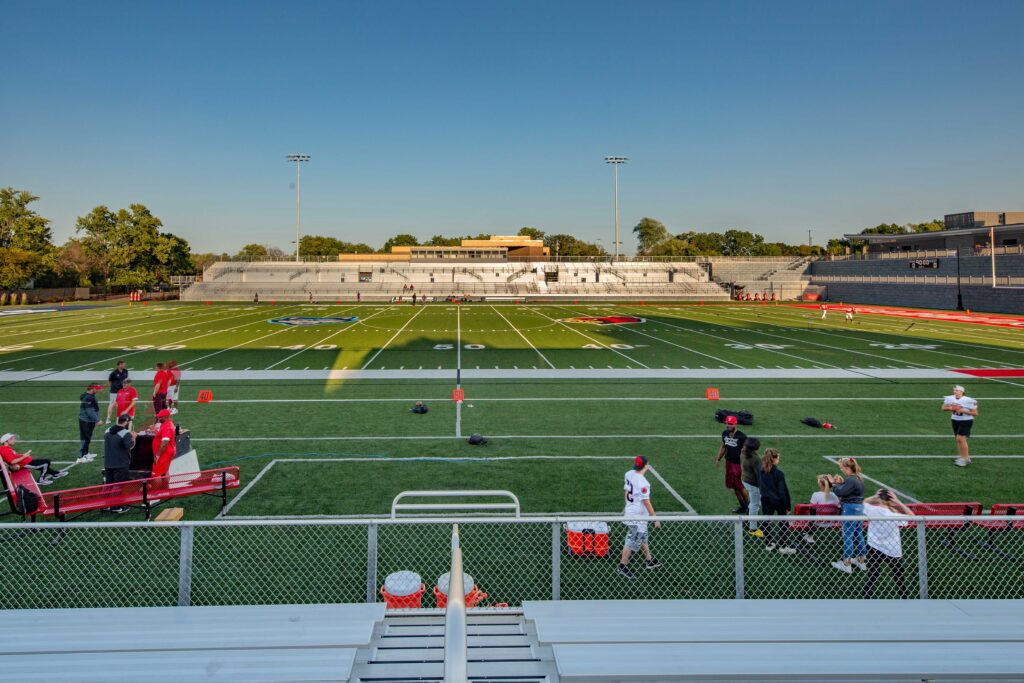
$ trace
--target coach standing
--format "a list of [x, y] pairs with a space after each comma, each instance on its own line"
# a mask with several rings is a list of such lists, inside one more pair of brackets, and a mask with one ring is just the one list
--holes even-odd
[[722, 433], [721, 438], [722, 444], [716, 458], [715, 463], [717, 468], [724, 456], [726, 462], [725, 487], [733, 491], [740, 505], [732, 512], [740, 514], [748, 514], [749, 498], [742, 481], [741, 452], [747, 439], [746, 435], [737, 429], [738, 419], [733, 415], [728, 415], [725, 419], [726, 428]]
[[[122, 389], [129, 374], [124, 361], [118, 361], [115, 369], [108, 375], [109, 391], [109, 400], [106, 415], [106, 421], [110, 423], [112, 418], [111, 413], [117, 406], [117, 394]], [[122, 414], [118, 411], [118, 415]]]
[[77, 462], [81, 464], [89, 462], [96, 458], [96, 454], [89, 451], [94, 430], [100, 420], [98, 402], [95, 395], [98, 390], [103, 388], [102, 385], [89, 384], [85, 393], [80, 395], [79, 425], [80, 429], [80, 452]]
[[955, 437], [959, 456], [954, 461], [956, 466], [965, 467], [971, 464], [968, 440], [971, 434], [974, 418], [979, 414], [977, 401], [965, 395], [965, 390], [963, 386], [955, 385], [951, 396], [946, 396], [941, 409], [952, 413], [952, 430]]

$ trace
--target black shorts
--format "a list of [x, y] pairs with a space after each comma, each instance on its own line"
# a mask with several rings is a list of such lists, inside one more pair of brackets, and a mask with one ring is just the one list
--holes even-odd
[[951, 420], [953, 434], [956, 436], [970, 437], [973, 424], [973, 419], [971, 420]]

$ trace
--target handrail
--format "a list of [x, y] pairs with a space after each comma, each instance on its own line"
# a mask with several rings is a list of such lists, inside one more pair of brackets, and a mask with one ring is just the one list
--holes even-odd
[[444, 670], [444, 683], [464, 683], [468, 680], [466, 607], [465, 603], [464, 576], [458, 524], [454, 524], [452, 529], [451, 548], [451, 561], [445, 617]]
[[[402, 492], [393, 499], [391, 510], [391, 518], [396, 519], [398, 510], [512, 510], [516, 518], [520, 517], [521, 511], [518, 497], [510, 491], [499, 490], [412, 490]], [[500, 497], [507, 498], [512, 502], [502, 503], [481, 503], [477, 504], [461, 503], [399, 503], [403, 498], [440, 498], [491, 497]]]

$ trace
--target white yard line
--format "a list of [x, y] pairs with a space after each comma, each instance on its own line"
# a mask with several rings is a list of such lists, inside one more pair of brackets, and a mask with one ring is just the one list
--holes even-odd
[[419, 311], [408, 319], [404, 325], [375, 353], [364, 365], [361, 369], [366, 370], [369, 366], [390, 344], [396, 338], [407, 328], [410, 323], [424, 311], [427, 308], [424, 306], [419, 309]]
[[260, 480], [263, 476], [269, 472], [278, 461], [277, 459], [274, 459], [263, 468], [239, 493], [234, 496], [223, 509], [216, 516], [216, 518], [224, 518], [228, 513]]
[[[481, 398], [477, 397], [473, 402], [619, 402], [695, 402], [712, 403], [703, 397], [493, 397]], [[212, 406], [216, 403], [226, 404], [325, 403], [372, 403], [389, 402], [406, 403], [423, 400], [446, 401], [451, 397], [441, 396], [428, 398], [418, 395], [406, 398], [361, 398], [271, 399], [219, 399], [206, 404]], [[721, 404], [731, 401], [740, 402], [812, 402], [827, 401], [834, 402], [879, 401], [877, 397], [745, 397], [733, 399], [721, 399]], [[0, 401], [0, 405], [80, 405], [78, 400], [65, 400], [63, 401]], [[924, 397], [886, 397], [885, 402], [902, 401], [935, 402], [942, 400], [940, 396]], [[1024, 397], [991, 397], [985, 398], [980, 396], [976, 399], [987, 402], [992, 401], [1024, 401]], [[194, 400], [181, 400], [177, 403], [198, 403]]]
[[[193, 438], [192, 442], [220, 442], [305, 441], [368, 441], [453, 440], [461, 437], [448, 435], [426, 436], [396, 436], [385, 435], [335, 436], [263, 436], [241, 437], [209, 437]], [[710, 434], [591, 434], [567, 435], [545, 434], [525, 435], [521, 434], [507, 435], [487, 435], [490, 440], [505, 439], [513, 440], [528, 439], [563, 439], [567, 440], [588, 439], [705, 439], [712, 440], [721, 438], [721, 432]], [[759, 438], [840, 440], [845, 439], [897, 439], [906, 438], [906, 433], [894, 434], [841, 434], [807, 433], [805, 434], [778, 434], [758, 435]], [[1024, 434], [989, 434], [985, 435], [972, 435], [971, 439], [1009, 439], [1024, 438]], [[18, 439], [22, 443], [79, 443], [78, 439], [25, 439]], [[915, 434], [914, 439], [949, 439], [949, 434]]]
[[[956, 459], [954, 456], [948, 454], [944, 455], [857, 455], [856, 460], [873, 459], [939, 459], [952, 461]], [[971, 459], [1024, 459], [1024, 455], [971, 455]]]
[[540, 357], [550, 368], [555, 369], [554, 365], [525, 335], [506, 318], [504, 314], [497, 310], [493, 304], [491, 308], [527, 343]]
[[[108, 329], [103, 332], [104, 336], [109, 335], [114, 335], [115, 339], [106, 340], [82, 346], [77, 346], [73, 348], [61, 349], [54, 351], [0, 361], [0, 365], [23, 362], [31, 359], [65, 353], [71, 351], [78, 351], [97, 346], [119, 343], [126, 340], [158, 334], [165, 331], [159, 329], [154, 329], [141, 333], [123, 337], [117, 337], [118, 329]], [[190, 322], [189, 324], [168, 330], [165, 332], [171, 332], [182, 329], [187, 329], [203, 323], [199, 322]], [[179, 320], [183, 318], [196, 318], [195, 314], [191, 313], [187, 315], [175, 317], [170, 320]], [[95, 335], [97, 334], [93, 331], [68, 336], [81, 336], [86, 334]], [[66, 337], [56, 337], [45, 340], [49, 343]], [[231, 316], [227, 319], [238, 317], [244, 314], [237, 316]], [[152, 320], [145, 323], [150, 324]]]
[[[323, 344], [328, 340], [348, 330], [353, 329], [354, 325], [350, 324], [328, 335], [314, 344], [307, 345], [303, 348], [281, 360], [266, 367], [265, 369], [269, 370], [303, 353], [313, 347]], [[337, 314], [334, 310], [327, 312], [327, 316], [339, 314], [352, 310], [352, 306], [337, 308]]]
[[650, 369], [648, 366], [636, 360], [616, 349], [610, 347], [591, 337], [559, 320], [552, 318], [534, 309], [530, 309], [545, 318], [564, 327], [569, 330], [576, 333], [603, 348], [619, 355], [644, 369]]
[[[743, 366], [713, 355], [698, 351], [689, 347], [673, 342], [667, 340], [631, 327], [628, 323], [624, 325], [614, 325], [614, 329], [621, 329], [638, 334], [662, 343], [717, 361], [717, 362], [730, 365], [736, 368], [741, 368]], [[578, 312], [563, 306], [559, 306], [564, 310], [570, 311], [575, 315], [583, 315]], [[645, 322], [656, 324], [654, 322], [644, 317]]]
[[[659, 320], [660, 324], [687, 332], [695, 333], [732, 343], [747, 343], [737, 339], [709, 333], [701, 330], [690, 327], [683, 327], [664, 322]], [[758, 350], [781, 355], [796, 359], [814, 365], [836, 368], [840, 367], [824, 361], [811, 359], [779, 350], [771, 349], [758, 349]], [[699, 324], [707, 324], [703, 321], [695, 320], [685, 317], [664, 314], [665, 317], [692, 322]], [[630, 307], [634, 310], [642, 310], [637, 307]], [[754, 331], [745, 329], [742, 331]]]
[[[80, 316], [74, 319], [69, 318], [68, 314], [64, 314], [55, 319], [48, 319], [44, 321], [27, 316], [30, 320], [25, 320], [21, 322], [47, 323], [60, 321], [60, 324], [44, 327], [32, 327], [24, 329], [11, 329], [12, 324], [6, 321], [4, 325], [4, 339], [10, 339], [17, 336], [43, 333], [48, 332], [61, 332], [68, 326], [84, 327], [99, 326], [100, 330], [87, 330], [81, 334], [109, 331], [105, 329], [112, 322], [122, 322], [130, 319], [135, 325], [141, 317], [137, 309], [130, 312], [118, 310], [115, 316], [98, 316], [90, 321], [87, 316]], [[146, 311], [148, 317], [156, 317], [161, 314]], [[91, 309], [79, 312], [95, 314], [98, 309]], [[61, 338], [48, 338], [47, 341]]]
[[280, 329], [259, 337], [245, 341], [230, 347], [213, 352], [192, 360], [181, 365], [183, 371], [193, 364], [228, 351], [234, 350], [239, 348], [276, 335], [288, 331], [293, 328], [283, 327]]
[[[874, 483], [880, 487], [889, 489], [902, 499], [914, 503], [920, 503], [923, 502], [906, 493], [879, 480], [862, 473], [861, 476], [865, 479]], [[827, 456], [821, 456], [825, 459], [838, 467], [838, 458]]]
[[666, 491], [678, 501], [686, 509], [688, 514], [692, 514], [696, 515], [697, 511], [680, 495], [678, 493], [653, 466], [649, 466], [648, 469], [661, 484], [665, 487]]

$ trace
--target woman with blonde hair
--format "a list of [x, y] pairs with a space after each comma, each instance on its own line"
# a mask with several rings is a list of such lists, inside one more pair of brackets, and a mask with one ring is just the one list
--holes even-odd
[[[780, 452], [774, 448], [769, 448], [764, 451], [761, 466], [758, 470], [758, 486], [760, 493], [763, 514], [767, 516], [788, 514], [792, 506], [789, 492], [784, 473], [778, 466]], [[763, 530], [766, 550], [771, 551], [778, 547], [779, 554], [792, 555], [796, 552], [789, 541], [790, 535], [788, 522], [765, 522]], [[781, 526], [781, 535], [777, 533]]]
[[[863, 479], [859, 464], [852, 456], [839, 460], [839, 468], [844, 475], [830, 475], [829, 480], [833, 487], [832, 491], [839, 499], [843, 515], [863, 516], [864, 490]], [[866, 548], [863, 521], [842, 522], [843, 554], [842, 561], [833, 562], [831, 566], [847, 574], [852, 573], [852, 564], [867, 572], [866, 557]], [[854, 559], [855, 548], [858, 554]]]

